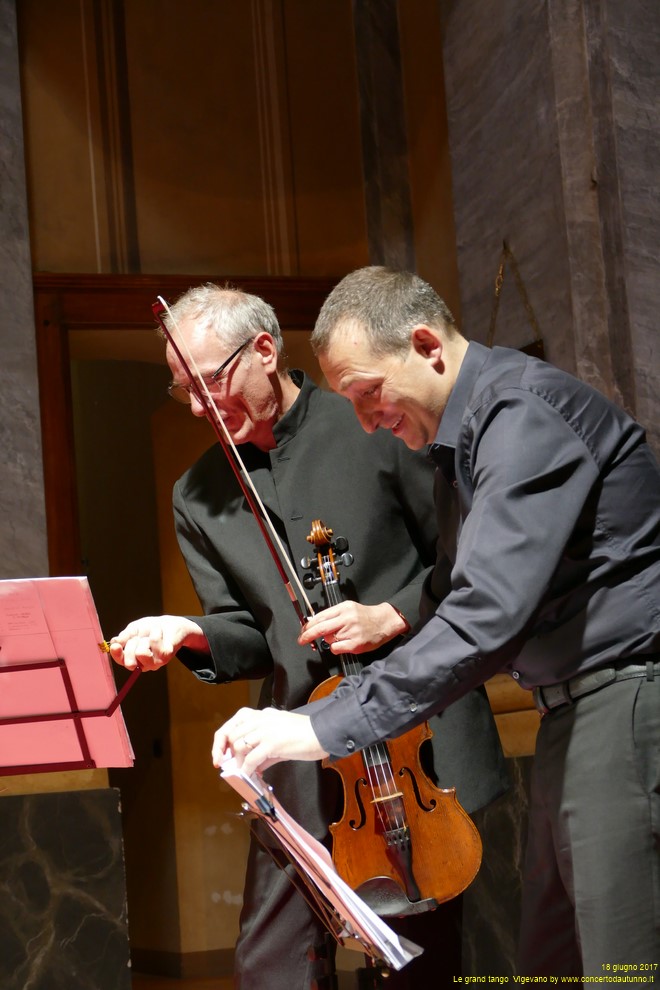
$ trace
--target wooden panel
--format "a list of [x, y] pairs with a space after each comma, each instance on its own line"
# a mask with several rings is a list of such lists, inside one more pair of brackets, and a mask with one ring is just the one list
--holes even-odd
[[509, 757], [534, 754], [536, 737], [541, 717], [535, 708], [531, 691], [523, 689], [507, 674], [501, 673], [496, 675], [485, 685], [496, 722], [505, 755]]
[[359, 113], [359, 97], [352, 4], [349, 0], [316, 0], [312, 3], [295, 0], [283, 0], [283, 15], [286, 47], [288, 52], [287, 78], [291, 136], [290, 152], [294, 181], [299, 271], [306, 274], [343, 273], [369, 263], [366, 209]]
[[540, 715], [536, 710], [515, 712], [495, 715], [495, 719], [505, 757], [513, 757], [533, 755], [535, 750], [536, 737], [540, 723]]
[[509, 674], [500, 673], [491, 678], [487, 685], [487, 690], [492, 710], [496, 713], [506, 713], [534, 709], [534, 705], [531, 692], [522, 688]]
[[155, 327], [151, 306], [159, 294], [171, 302], [189, 288], [209, 281], [221, 284], [228, 282], [235, 287], [262, 297], [275, 309], [282, 329], [312, 330], [322, 302], [339, 279], [328, 277], [284, 277], [213, 275], [152, 275], [58, 274], [41, 272], [34, 275], [35, 300], [46, 317], [68, 329], [109, 327], [118, 331], [141, 327]]

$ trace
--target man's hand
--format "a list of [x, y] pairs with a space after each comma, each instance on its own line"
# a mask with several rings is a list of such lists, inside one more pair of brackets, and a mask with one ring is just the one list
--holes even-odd
[[309, 644], [316, 640], [324, 639], [334, 654], [349, 653], [358, 654], [372, 650], [407, 631], [410, 627], [404, 618], [388, 602], [373, 606], [362, 605], [349, 600], [321, 611], [309, 619], [298, 638], [299, 645]]
[[220, 767], [224, 760], [232, 756], [236, 756], [239, 767], [248, 775], [256, 771], [262, 771], [276, 763], [290, 759], [312, 761], [321, 759], [328, 755], [321, 747], [311, 725], [310, 717], [271, 708], [256, 710], [243, 708], [215, 732], [212, 756], [214, 766]]
[[110, 653], [114, 661], [130, 670], [134, 670], [138, 666], [144, 670], [156, 670], [168, 663], [180, 648], [185, 646], [202, 653], [209, 653], [209, 644], [199, 625], [192, 620], [179, 616], [164, 615], [146, 617], [133, 621], [123, 630], [109, 641]]

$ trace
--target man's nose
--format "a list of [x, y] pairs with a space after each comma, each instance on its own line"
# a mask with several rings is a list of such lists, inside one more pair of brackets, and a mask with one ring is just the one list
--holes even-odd
[[191, 392], [190, 397], [190, 408], [193, 415], [197, 417], [204, 417], [207, 415], [206, 408], [195, 394], [194, 392]]
[[361, 426], [368, 433], [374, 433], [378, 427], [379, 418], [377, 413], [372, 411], [370, 412], [356, 407], [355, 410]]

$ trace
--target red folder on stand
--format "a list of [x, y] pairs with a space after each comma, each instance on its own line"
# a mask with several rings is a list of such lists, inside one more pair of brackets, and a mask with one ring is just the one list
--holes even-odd
[[84, 577], [0, 580], [0, 775], [134, 765], [134, 755], [119, 706], [140, 671], [132, 673], [118, 694], [89, 584]]

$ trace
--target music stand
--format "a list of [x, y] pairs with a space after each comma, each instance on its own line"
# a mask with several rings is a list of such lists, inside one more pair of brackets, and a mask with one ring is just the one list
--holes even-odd
[[235, 759], [231, 758], [224, 763], [220, 775], [243, 798], [244, 807], [264, 823], [287, 855], [309, 893], [309, 902], [338, 944], [361, 951], [375, 962], [382, 962], [389, 968], [399, 970], [423, 951], [419, 946], [394, 932], [345, 882], [338, 874], [328, 851], [284, 810], [271, 788], [258, 773], [248, 776], [242, 772]]
[[133, 766], [134, 755], [119, 706], [139, 675], [139, 667], [127, 680], [118, 694], [90, 588], [86, 577], [60, 577], [0, 581], [0, 776], [67, 770]]

